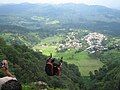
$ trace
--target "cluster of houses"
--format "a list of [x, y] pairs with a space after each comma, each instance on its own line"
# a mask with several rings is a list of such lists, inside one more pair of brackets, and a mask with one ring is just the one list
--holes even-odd
[[65, 41], [64, 39], [64, 43], [61, 43], [57, 49], [59, 51], [65, 51], [71, 49], [69, 48], [73, 48], [77, 50], [81, 48], [82, 47], [82, 43], [80, 43], [80, 42], [76, 37], [75, 38], [76, 34], [75, 32], [72, 32], [67, 35]]
[[[104, 50], [108, 49], [102, 45], [102, 42], [106, 40], [107, 40], [106, 36], [105, 36], [102, 34], [95, 32], [94, 33], [90, 33], [81, 39], [81, 40], [86, 41], [86, 42], [88, 45], [88, 47], [84, 50], [90, 52], [90, 53], [94, 53], [98, 51]], [[64, 39], [64, 43], [59, 44], [59, 48], [58, 46], [57, 51], [65, 51], [71, 49], [69, 48], [73, 48], [77, 50], [81, 49], [83, 46], [83, 45], [80, 41], [80, 39], [77, 39], [76, 34], [75, 32], [72, 32], [67, 35], [65, 41]]]
[[90, 33], [84, 37], [84, 39], [87, 43], [89, 46], [90, 47], [86, 48], [86, 52], [87, 51], [91, 53], [94, 53], [98, 51], [104, 50], [108, 49], [102, 45], [102, 42], [105, 40], [107, 40], [106, 36], [105, 36], [102, 34], [95, 32], [94, 33]]

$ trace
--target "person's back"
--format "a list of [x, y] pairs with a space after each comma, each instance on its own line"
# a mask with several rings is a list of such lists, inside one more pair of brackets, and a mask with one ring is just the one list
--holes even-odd
[[45, 72], [48, 74], [46, 75], [53, 76], [53, 60], [47, 60], [45, 68]]
[[48, 59], [46, 62], [45, 71], [46, 72], [48, 76], [55, 76], [53, 75], [61, 76], [62, 60], [64, 58], [62, 57], [59, 63], [60, 64], [58, 64], [54, 62], [55, 60], [55, 58], [51, 59], [52, 60]]
[[60, 64], [54, 63], [53, 64], [53, 74], [59, 76], [61, 75], [62, 61], [61, 59], [59, 63]]
[[15, 78], [6, 76], [1, 78], [0, 79], [0, 88], [1, 88], [3, 84], [4, 84], [10, 80], [18, 80]]
[[61, 76], [62, 64], [63, 61], [61, 59], [59, 63], [57, 66], [56, 74], [57, 76]]
[[10, 80], [6, 82], [1, 86], [1, 90], [22, 90], [22, 87], [20, 83], [16, 80], [12, 80], [14, 79]]
[[53, 65], [53, 75], [57, 75], [56, 74], [58, 71], [58, 65], [59, 64], [55, 63]]

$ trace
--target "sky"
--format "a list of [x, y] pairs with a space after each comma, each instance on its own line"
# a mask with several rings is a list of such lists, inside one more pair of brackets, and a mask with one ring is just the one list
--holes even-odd
[[0, 4], [13, 3], [22, 3], [26, 2], [31, 3], [47, 3], [54, 4], [67, 3], [82, 3], [90, 5], [99, 5], [106, 6], [112, 8], [120, 9], [120, 0], [0, 0]]

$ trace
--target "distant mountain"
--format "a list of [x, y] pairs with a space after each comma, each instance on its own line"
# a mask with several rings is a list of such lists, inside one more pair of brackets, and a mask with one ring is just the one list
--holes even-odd
[[56, 18], [54, 17], [59, 18], [65, 16], [74, 16], [76, 18], [81, 18], [91, 20], [98, 20], [105, 21], [105, 19], [109, 21], [115, 21], [120, 20], [120, 11], [118, 10], [108, 8], [103, 6], [99, 6], [95, 5], [91, 6], [83, 4], [75, 4], [71, 3], [65, 4], [54, 5], [46, 4], [35, 4], [23, 3], [21, 4], [12, 4], [4, 5], [0, 6], [0, 15], [5, 14], [31, 14], [36, 15], [34, 14], [41, 15], [51, 17]]
[[[113, 9], [102, 6], [94, 5], [76, 4], [71, 3], [65, 4], [54, 5], [46, 4], [37, 4], [24, 3], [20, 4], [15, 4], [1, 5], [0, 8], [0, 16], [6, 15], [13, 16], [16, 18], [15, 16], [18, 16], [27, 17], [28, 22], [30, 22], [31, 17], [35, 16], [39, 16], [50, 19], [58, 20], [60, 25], [59, 29], [60, 28], [77, 28], [88, 29], [96, 31], [104, 31], [108, 33], [110, 32], [110, 33], [114, 31], [115, 32], [119, 32], [116, 34], [120, 34], [120, 29], [119, 31], [120, 25], [120, 10]], [[35, 22], [37, 21], [33, 20], [31, 21]], [[43, 26], [43, 24], [40, 24], [40, 26]], [[6, 22], [3, 20], [5, 23], [9, 23], [7, 22]], [[2, 23], [2, 18], [1, 21]], [[35, 24], [37, 25], [36, 22]], [[39, 23], [41, 23], [40, 21]], [[39, 28], [38, 26], [37, 28]], [[31, 25], [30, 26], [31, 28]]]

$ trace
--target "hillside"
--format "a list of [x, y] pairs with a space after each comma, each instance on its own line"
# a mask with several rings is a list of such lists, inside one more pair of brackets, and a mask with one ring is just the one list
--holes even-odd
[[120, 74], [120, 47], [118, 48], [113, 48], [107, 51], [105, 51], [98, 55], [102, 62], [106, 63], [105, 64], [103, 67], [98, 70], [97, 70], [93, 73], [90, 72], [91, 84], [89, 84], [89, 86], [90, 88], [88, 89], [93, 90], [91, 89], [100, 90], [98, 89], [103, 90], [119, 90], [120, 88], [120, 76], [119, 78]]
[[[68, 62], [69, 63], [70, 63], [74, 64], [78, 66], [80, 71], [83, 77], [84, 76], [89, 76], [89, 71], [94, 71], [96, 69], [100, 69], [98, 68], [102, 67], [103, 63], [96, 58], [92, 58], [89, 54], [94, 52], [94, 53], [98, 50], [102, 51], [104, 49], [104, 45], [102, 45], [102, 43], [105, 37], [104, 35], [97, 33], [91, 33], [88, 31], [83, 30], [79, 31], [80, 30], [76, 31], [75, 30], [70, 32], [65, 35], [56, 36], [50, 37], [47, 38], [42, 40], [41, 43], [34, 46], [33, 49], [41, 52], [45, 55], [49, 55], [49, 53], [52, 53], [54, 57], [60, 58], [58, 57], [64, 57], [64, 60]], [[90, 38], [90, 36], [92, 40], [86, 39], [86, 37]], [[89, 44], [88, 42], [90, 42], [90, 46]], [[95, 48], [97, 49], [94, 49]]]
[[[0, 61], [7, 58], [10, 63], [10, 70], [15, 74], [18, 79], [22, 84], [24, 90], [38, 90], [39, 86], [32, 83], [41, 81], [46, 82], [48, 90], [120, 90], [120, 68], [119, 70], [120, 61], [119, 63], [120, 57], [120, 11], [102, 6], [95, 5], [75, 4], [71, 3], [54, 5], [48, 4], [37, 4], [23, 3], [21, 4], [12, 4], [0, 5]], [[51, 53], [56, 62], [58, 63], [59, 58], [63, 57], [62, 75], [60, 79], [55, 76], [51, 79], [51, 78], [47, 76], [44, 70], [46, 60]], [[4, 76], [3, 75], [0, 70], [0, 77]]]
[[[56, 88], [67, 89], [74, 88], [70, 90], [75, 90], [75, 88], [84, 88], [84, 86], [81, 75], [79, 71], [78, 67], [73, 64], [67, 64], [65, 61], [63, 64], [63, 69], [61, 79], [57, 78], [59, 77], [55, 77], [52, 79], [50, 79], [50, 77], [46, 75], [45, 71], [44, 71], [46, 59], [47, 58], [49, 57], [45, 56], [38, 52], [35, 52], [27, 47], [28, 46], [20, 45], [15, 45], [17, 44], [11, 45], [6, 45], [5, 41], [1, 38], [0, 39], [0, 60], [6, 59], [6, 57], [9, 61], [10, 70], [14, 73], [19, 81], [23, 84], [31, 84], [33, 82], [43, 81], [47, 83], [50, 88]], [[0, 71], [0, 77], [4, 75], [1, 72]], [[76, 87], [73, 86], [75, 85]]]

